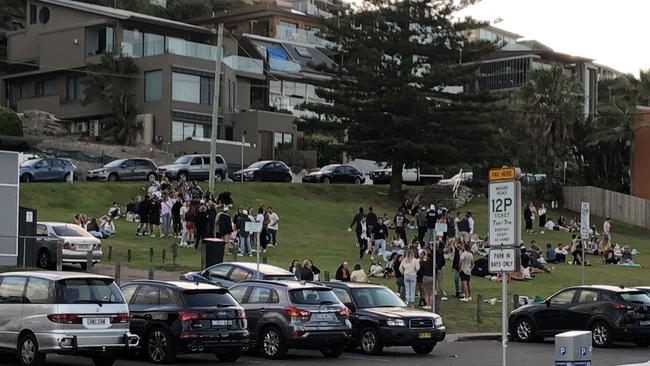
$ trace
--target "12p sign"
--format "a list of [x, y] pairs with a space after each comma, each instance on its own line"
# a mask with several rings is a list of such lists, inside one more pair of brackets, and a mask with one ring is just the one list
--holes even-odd
[[512, 181], [507, 182], [494, 182], [489, 184], [489, 238], [491, 246], [516, 245], [516, 213], [516, 184]]

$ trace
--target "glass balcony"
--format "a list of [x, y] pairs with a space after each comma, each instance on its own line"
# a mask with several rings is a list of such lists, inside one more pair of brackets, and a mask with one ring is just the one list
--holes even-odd
[[332, 17], [332, 14], [326, 11], [319, 8], [315, 5], [306, 0], [302, 1], [294, 2], [293, 1], [292, 6], [293, 9], [304, 13], [309, 15], [321, 17], [328, 18]]
[[301, 65], [296, 62], [283, 59], [274, 57], [269, 57], [269, 64], [271, 69], [277, 71], [285, 72], [290, 73], [299, 73], [301, 70]]
[[166, 37], [167, 53], [190, 57], [199, 58], [207, 60], [216, 60], [216, 47], [212, 45], [199, 43], [185, 40], [183, 39], [171, 37]]
[[276, 38], [289, 41], [304, 43], [310, 44], [325, 48], [332, 47], [336, 44], [317, 36], [318, 31], [314, 30], [307, 30], [299, 29], [282, 25], [277, 26]]
[[224, 63], [233, 69], [238, 71], [252, 73], [254, 74], [263, 75], [263, 60], [240, 56], [232, 55], [224, 58], [223, 61]]

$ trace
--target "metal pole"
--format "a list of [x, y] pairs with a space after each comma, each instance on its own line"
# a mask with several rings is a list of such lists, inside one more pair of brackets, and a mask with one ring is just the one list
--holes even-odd
[[[241, 144], [242, 142], [241, 149], [241, 168], [243, 171], [244, 167], [244, 149], [245, 139], [245, 135], [242, 134], [242, 139]], [[243, 184], [244, 180], [244, 175], [242, 172], [241, 177], [241, 181]]]
[[507, 309], [507, 273], [501, 273], [502, 279], [502, 324], [502, 365], [506, 366], [507, 361], [506, 358], [507, 351], [506, 353], [507, 347], [507, 331], [508, 333], [507, 324], [507, 316], [508, 318]]
[[433, 274], [432, 294], [431, 303], [432, 312], [435, 313], [436, 309], [436, 281], [437, 277], [436, 268], [436, 257], [437, 253], [435, 241], [429, 243], [433, 245], [432, 246]]
[[259, 278], [260, 274], [260, 232], [257, 232], [257, 241], [256, 248], [257, 246], [256, 257], [256, 265], [257, 275], [257, 279], [261, 279]]
[[216, 149], [218, 126], [219, 105], [220, 95], [220, 86], [221, 74], [220, 76], [222, 58], [223, 30], [223, 23], [219, 23], [218, 30], [215, 69], [215, 77], [213, 99], [212, 120], [212, 124], [210, 148], [210, 161], [209, 184], [209, 189], [214, 191], [215, 179], [215, 169]]
[[581, 267], [581, 285], [583, 285], [584, 287], [585, 281], [585, 249], [586, 241], [581, 239], [582, 245]]

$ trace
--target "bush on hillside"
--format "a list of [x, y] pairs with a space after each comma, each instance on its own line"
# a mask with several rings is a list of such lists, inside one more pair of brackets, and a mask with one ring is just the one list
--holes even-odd
[[0, 107], [0, 135], [13, 136], [23, 136], [23, 128], [22, 123], [20, 119], [16, 113], [9, 109], [4, 107]]

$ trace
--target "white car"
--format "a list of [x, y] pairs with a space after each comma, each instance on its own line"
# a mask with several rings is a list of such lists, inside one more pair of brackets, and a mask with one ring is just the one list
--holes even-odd
[[90, 233], [78, 225], [68, 223], [54, 222], [37, 222], [37, 236], [42, 237], [57, 238], [63, 242], [62, 259], [63, 263], [79, 264], [85, 270], [87, 266], [87, 253], [92, 250], [93, 265], [100, 262], [103, 254], [101, 246], [101, 240], [92, 236]]
[[438, 182], [438, 184], [443, 185], [447, 185], [464, 184], [471, 183], [473, 180], [473, 172], [463, 172], [455, 175], [448, 179], [443, 179]]

